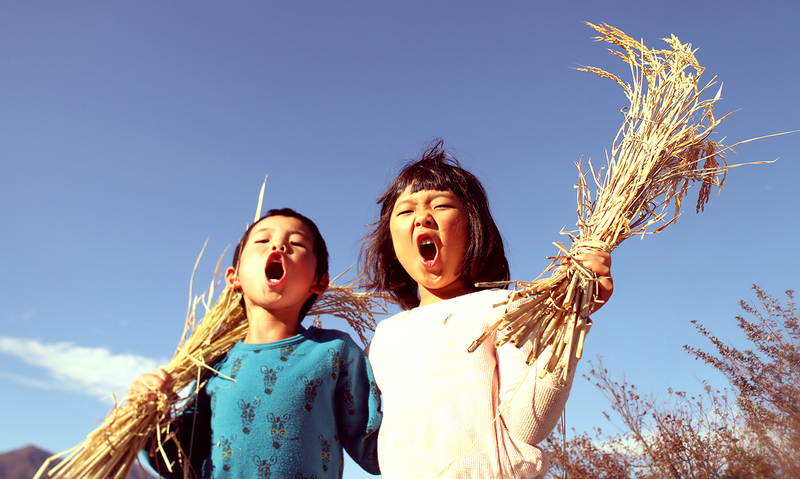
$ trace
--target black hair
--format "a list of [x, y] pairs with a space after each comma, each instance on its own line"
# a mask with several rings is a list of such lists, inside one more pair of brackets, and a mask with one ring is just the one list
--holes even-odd
[[[232, 267], [238, 271], [241, 255], [246, 244], [253, 229], [260, 221], [273, 216], [281, 216], [293, 218], [300, 220], [308, 227], [312, 234], [312, 248], [316, 258], [316, 267], [315, 274], [316, 280], [320, 280], [324, 275], [328, 274], [329, 266], [329, 256], [326, 244], [317, 226], [312, 220], [290, 208], [282, 208], [278, 209], [271, 209], [257, 221], [248, 227], [235, 249], [233, 254]], [[311, 308], [318, 297], [317, 293], [312, 295], [303, 305], [300, 310], [297, 324], [301, 323], [306, 314]]]
[[469, 286], [479, 282], [508, 280], [510, 276], [508, 262], [505, 256], [503, 239], [491, 214], [485, 189], [474, 175], [461, 167], [457, 159], [445, 151], [442, 140], [438, 139], [430, 143], [423, 151], [419, 158], [406, 164], [392, 183], [376, 201], [380, 206], [380, 218], [372, 224], [373, 230], [365, 239], [360, 259], [365, 285], [368, 289], [388, 292], [405, 310], [417, 307], [420, 303], [418, 285], [404, 269], [396, 258], [390, 231], [390, 217], [397, 199], [410, 184], [412, 193], [429, 190], [438, 191], [451, 191], [461, 199], [466, 208], [469, 239], [461, 273]]

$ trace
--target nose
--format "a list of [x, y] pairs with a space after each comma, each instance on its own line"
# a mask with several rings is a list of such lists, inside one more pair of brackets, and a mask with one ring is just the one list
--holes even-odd
[[286, 251], [286, 247], [284, 243], [280, 243], [280, 244], [276, 242], [277, 243], [273, 243], [272, 247], [273, 251], [278, 250], [282, 252], [284, 252]]
[[420, 226], [422, 225], [429, 226], [433, 223], [433, 219], [428, 210], [417, 211], [416, 218], [416, 226]]

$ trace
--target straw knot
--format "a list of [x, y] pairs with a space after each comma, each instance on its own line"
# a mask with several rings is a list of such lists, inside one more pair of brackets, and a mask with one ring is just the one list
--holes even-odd
[[584, 240], [578, 241], [574, 243], [571, 248], [571, 253], [575, 254], [579, 252], [584, 249], [592, 249], [604, 252], [611, 252], [613, 248], [611, 244], [598, 240]]

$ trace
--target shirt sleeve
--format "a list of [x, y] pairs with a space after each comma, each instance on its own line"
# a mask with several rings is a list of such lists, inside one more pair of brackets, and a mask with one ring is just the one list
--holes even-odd
[[[210, 402], [204, 387], [199, 393], [195, 402], [187, 405], [179, 412], [170, 425], [170, 432], [174, 434], [165, 440], [162, 436], [162, 447], [167, 458], [170, 462], [172, 471], [171, 473], [160, 450], [151, 447], [157, 445], [155, 435], [151, 434], [144, 451], [148, 461], [155, 471], [165, 479], [183, 479], [184, 475], [180, 459], [180, 449], [186, 454], [191, 454], [189, 478], [202, 477], [202, 470], [204, 463], [210, 452], [208, 448], [210, 433]], [[147, 453], [152, 449], [153, 455]]]
[[380, 395], [365, 352], [349, 338], [343, 342], [342, 351], [343, 369], [337, 380], [336, 390], [338, 435], [343, 446], [352, 459], [366, 471], [374, 475], [380, 474], [377, 453], [377, 434], [382, 418]]
[[529, 340], [521, 349], [509, 344], [496, 348], [496, 353], [500, 378], [500, 410], [510, 434], [515, 438], [528, 444], [533, 445], [545, 440], [556, 426], [568, 399], [578, 360], [573, 358], [568, 379], [562, 384], [556, 384], [556, 374], [547, 374], [541, 379], [539, 375], [546, 365], [551, 355], [548, 347], [530, 367], [525, 363], [534, 345]]

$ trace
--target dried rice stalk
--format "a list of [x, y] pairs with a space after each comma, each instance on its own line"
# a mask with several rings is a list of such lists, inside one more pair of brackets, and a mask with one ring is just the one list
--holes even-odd
[[[589, 167], [597, 188], [593, 198], [579, 163], [578, 204], [578, 231], [568, 233], [573, 242], [570, 249], [559, 243], [554, 243], [560, 250], [543, 274], [554, 270], [552, 277], [528, 282], [482, 283], [481, 287], [515, 283], [515, 288], [509, 296], [504, 316], [469, 347], [470, 353], [495, 331], [509, 330], [497, 344], [508, 342], [520, 347], [528, 340], [533, 342], [533, 350], [528, 358], [529, 365], [548, 347], [553, 353], [549, 362], [540, 372], [540, 376], [556, 371], [561, 382], [566, 382], [574, 358], [581, 358], [590, 310], [595, 300], [597, 278], [576, 261], [564, 262], [586, 247], [609, 252], [626, 239], [637, 235], [656, 234], [677, 220], [683, 199], [692, 183], [701, 185], [695, 211], [702, 211], [713, 186], [722, 187], [728, 167], [723, 153], [729, 148], [708, 138], [724, 117], [716, 120], [712, 111], [721, 91], [712, 99], [699, 99], [714, 82], [700, 86], [700, 77], [704, 69], [698, 64], [690, 44], [682, 44], [675, 35], [665, 40], [671, 48], [666, 50], [649, 49], [614, 27], [587, 23], [601, 35], [594, 39], [614, 44], [621, 50], [609, 49], [612, 53], [630, 66], [633, 81], [628, 85], [615, 75], [595, 67], [578, 68], [615, 81], [623, 88], [631, 104], [624, 111], [625, 119], [613, 143], [607, 166], [597, 174], [589, 161]], [[516, 300], [529, 300], [518, 306]]]
[[[184, 331], [172, 361], [164, 368], [173, 379], [174, 391], [179, 391], [196, 380], [196, 387], [185, 403], [175, 392], [169, 396], [159, 393], [157, 402], [149, 401], [141, 395], [127, 397], [122, 403], [113, 407], [102, 425], [88, 435], [83, 442], [71, 449], [50, 457], [42, 466], [34, 478], [51, 477], [55, 479], [96, 478], [126, 479], [137, 458], [138, 452], [145, 448], [151, 434], [156, 440], [152, 442], [150, 454], [164, 454], [161, 445], [170, 440], [175, 441], [175, 432], [171, 429], [170, 420], [183, 406], [194, 398], [202, 385], [200, 379], [204, 369], [208, 369], [238, 341], [246, 337], [247, 323], [241, 303], [241, 293], [225, 287], [216, 302], [211, 305], [222, 256], [220, 256], [210, 289], [202, 295], [191, 300]], [[374, 314], [387, 314], [388, 297], [381, 294], [355, 292], [352, 283], [346, 286], [331, 285], [326, 293], [321, 295], [307, 315], [314, 316], [327, 314], [345, 318], [366, 345], [365, 330], [375, 331]], [[201, 303], [207, 312], [200, 323], [196, 323], [196, 309]], [[63, 462], [50, 469], [50, 463], [65, 455]], [[188, 451], [178, 458], [179, 464], [188, 460]], [[184, 477], [189, 477], [188, 468], [184, 468]], [[318, 316], [314, 324], [320, 324]]]
[[[318, 327], [322, 325], [319, 316], [324, 315], [332, 315], [346, 320], [350, 326], [358, 335], [365, 347], [368, 345], [369, 341], [365, 335], [365, 331], [374, 331], [376, 326], [374, 314], [389, 314], [387, 305], [393, 302], [392, 298], [385, 292], [358, 292], [354, 289], [360, 281], [353, 281], [345, 286], [330, 285], [324, 294], [319, 297], [309, 312], [308, 316], [315, 316], [313, 324]], [[344, 273], [331, 280], [336, 282]]]

